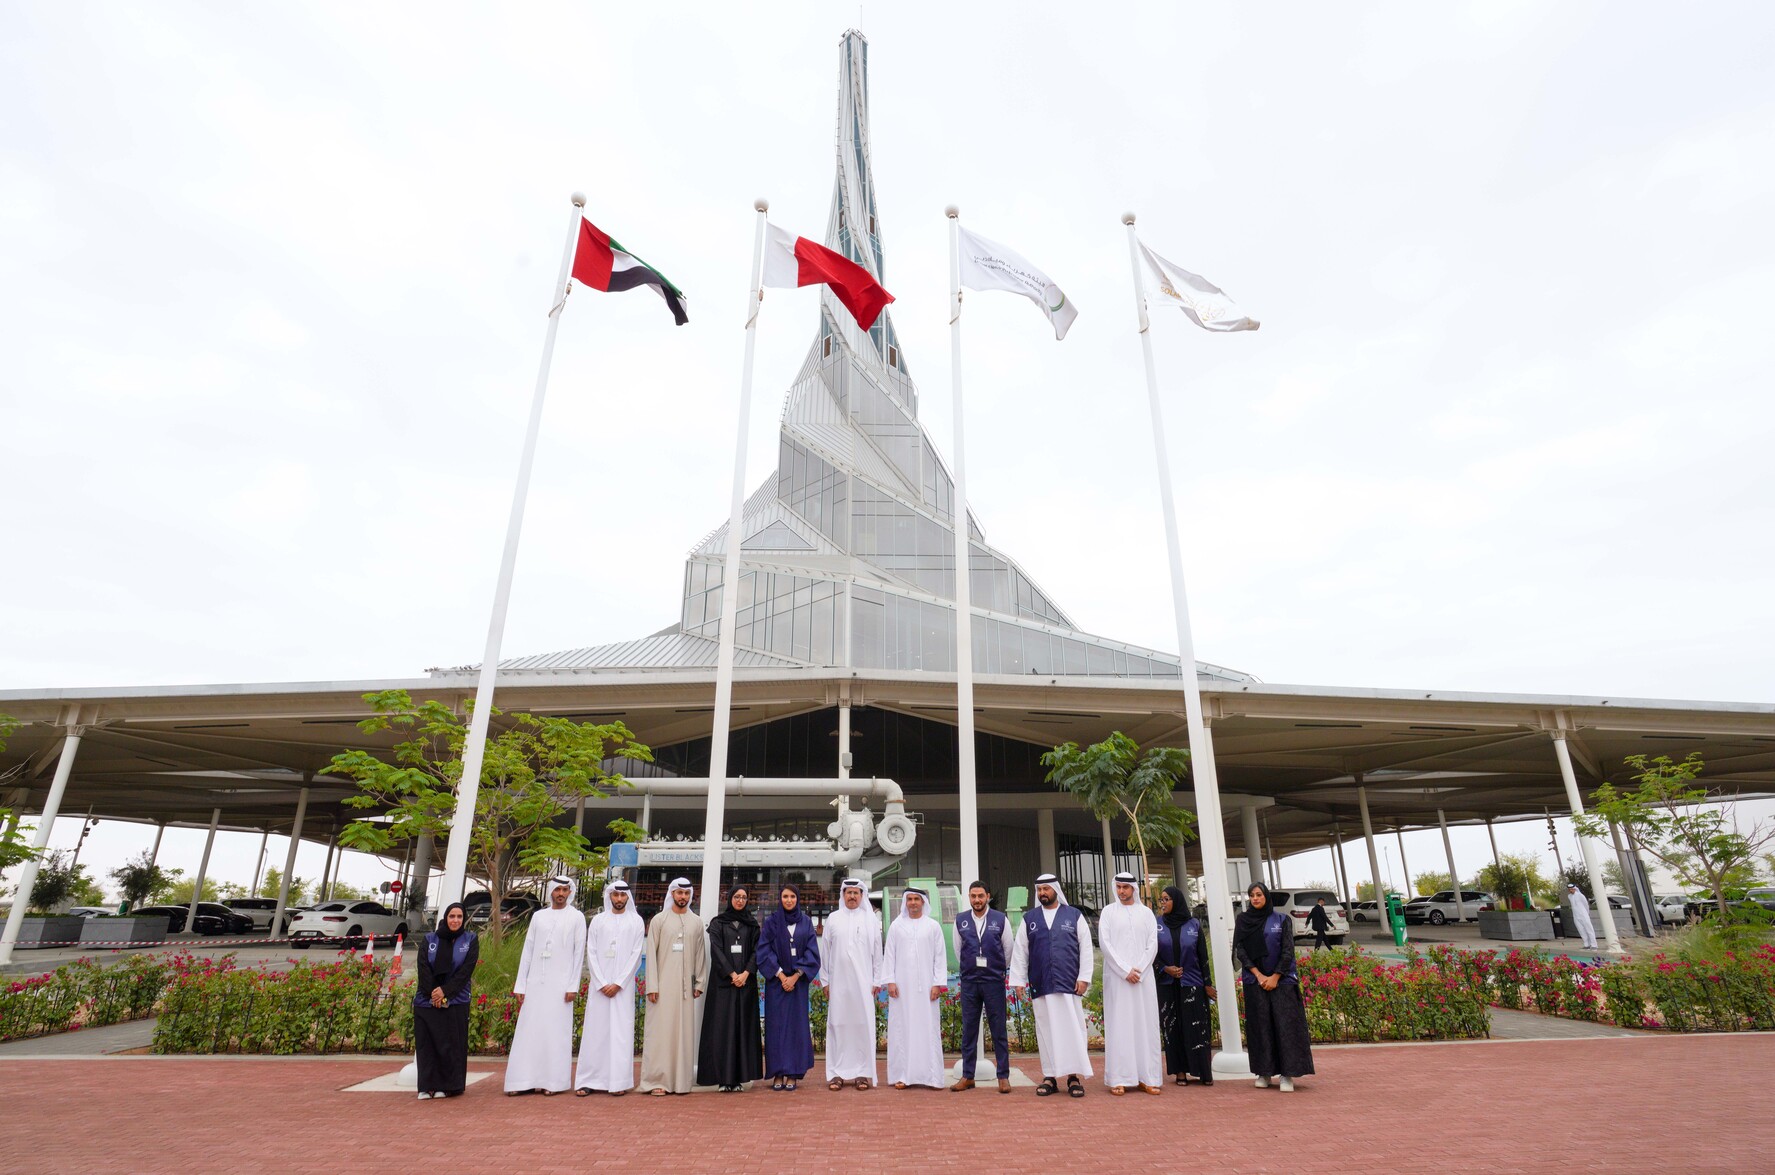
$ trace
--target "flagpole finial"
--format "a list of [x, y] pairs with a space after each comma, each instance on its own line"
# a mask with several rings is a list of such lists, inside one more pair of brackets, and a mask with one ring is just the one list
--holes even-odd
[[1122, 215], [1121, 219], [1123, 224], [1129, 226], [1133, 226], [1136, 222], [1136, 217], [1134, 212], [1130, 211], [1125, 211]]
[[959, 210], [956, 204], [950, 204], [945, 209], [945, 216], [951, 219], [957, 219], [959, 216]]
[[572, 193], [570, 199], [572, 204], [576, 207], [583, 208], [586, 203], [586, 197], [584, 193], [576, 191]]
[[755, 210], [761, 213], [767, 213], [769, 209], [769, 201], [763, 197], [758, 197], [754, 203]]

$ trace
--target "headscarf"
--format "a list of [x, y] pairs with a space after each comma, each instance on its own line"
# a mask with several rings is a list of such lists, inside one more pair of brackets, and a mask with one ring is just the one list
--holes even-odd
[[1260, 890], [1265, 900], [1261, 911], [1252, 906], [1248, 900], [1245, 908], [1237, 915], [1233, 936], [1236, 946], [1243, 948], [1246, 957], [1259, 963], [1267, 959], [1268, 951], [1263, 934], [1264, 925], [1275, 910], [1273, 896], [1265, 884], [1260, 882], [1252, 884], [1246, 891], [1248, 899], [1251, 890]]
[[[804, 938], [811, 934], [812, 928], [811, 919], [801, 901], [800, 887], [795, 884], [783, 884], [776, 888], [779, 903], [777, 908], [767, 915], [765, 922], [766, 927], [774, 923], [787, 927], [794, 926], [799, 934], [805, 928]], [[785, 890], [795, 894], [797, 901], [794, 909], [790, 910], [782, 905], [781, 895]]]
[[907, 900], [910, 895], [917, 894], [924, 899], [924, 905], [920, 917], [930, 917], [931, 896], [921, 889], [913, 887], [909, 887], [902, 892], [898, 917], [909, 917]]
[[[841, 887], [840, 905], [824, 917], [823, 929], [828, 935], [843, 927], [852, 919], [867, 919], [879, 936], [880, 923], [868, 894], [867, 886], [859, 879], [852, 878], [844, 881]], [[862, 901], [854, 911], [843, 904], [843, 893], [853, 889], [861, 891]]]
[[[1045, 873], [1038, 876], [1035, 880], [1036, 887], [1046, 884], [1054, 888], [1057, 895], [1057, 907], [1070, 904], [1057, 877], [1050, 873]], [[1036, 907], [1041, 909], [1039, 896], [1036, 901]]]
[[[461, 934], [469, 931], [469, 925], [465, 909], [461, 902], [451, 902], [439, 916], [434, 930], [441, 948], [452, 948], [455, 939]], [[451, 910], [462, 910], [464, 915], [461, 927], [453, 932], [448, 925], [448, 915]]]
[[547, 879], [544, 886], [543, 901], [543, 909], [553, 910], [552, 895], [555, 888], [565, 886], [568, 890], [568, 896], [564, 909], [574, 909], [578, 885], [577, 881], [571, 877], [555, 876]]
[[668, 887], [666, 911], [671, 909], [671, 895], [681, 889], [690, 892], [690, 896], [687, 900], [687, 909], [695, 901], [694, 888], [688, 879], [681, 876], [672, 880]]
[[1121, 903], [1120, 895], [1115, 888], [1123, 884], [1127, 884], [1135, 887], [1136, 891], [1133, 897], [1133, 904], [1140, 904], [1139, 883], [1133, 874], [1126, 872], [1119, 872], [1113, 877], [1112, 894], [1117, 905]]
[[1171, 913], [1161, 915], [1161, 920], [1174, 932], [1180, 929], [1192, 916], [1185, 895], [1176, 885], [1165, 886], [1163, 893], [1170, 898], [1172, 905]]
[[625, 881], [617, 880], [605, 886], [602, 892], [602, 914], [614, 914], [614, 908], [611, 900], [614, 893], [619, 891], [630, 894], [630, 899], [620, 917], [629, 917], [640, 918], [635, 904], [630, 886]]
[[729, 889], [727, 899], [722, 908], [712, 919], [712, 923], [734, 922], [757, 929], [759, 924], [749, 901], [745, 909], [736, 909], [733, 905], [733, 897], [738, 893], [745, 892], [750, 897], [750, 888], [742, 884], [736, 884]]

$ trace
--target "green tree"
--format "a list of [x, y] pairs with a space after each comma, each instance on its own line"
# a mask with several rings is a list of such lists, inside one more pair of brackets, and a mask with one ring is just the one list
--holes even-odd
[[192, 883], [184, 880], [185, 875], [183, 870], [178, 868], [159, 869], [159, 877], [147, 900], [150, 905], [179, 904], [175, 897], [175, 891], [183, 883], [184, 903], [189, 904]]
[[1629, 888], [1620, 864], [1617, 860], [1611, 857], [1603, 861], [1601, 868], [1604, 884], [1607, 890], [1618, 893], [1629, 893]]
[[1551, 903], [1553, 892], [1552, 886], [1542, 873], [1539, 857], [1532, 853], [1504, 854], [1499, 860], [1484, 866], [1478, 871], [1476, 878], [1480, 888], [1492, 894], [1502, 901], [1523, 898]]
[[69, 899], [74, 906], [105, 907], [110, 905], [109, 899], [101, 886], [85, 874], [85, 866], [79, 866], [76, 871], [77, 875]]
[[[159, 904], [188, 906], [192, 900], [196, 879], [184, 876], [182, 871], [173, 871], [175, 875], [159, 893], [157, 900]], [[230, 895], [229, 891], [243, 889], [237, 885], [220, 882], [212, 878], [205, 878], [202, 893], [198, 900], [206, 902], [218, 902]]]
[[1588, 866], [1581, 860], [1566, 863], [1562, 868], [1558, 878], [1559, 887], [1563, 890], [1564, 886], [1573, 885], [1588, 896], [1592, 894], [1591, 881]]
[[1144, 875], [1148, 849], [1167, 850], [1194, 838], [1195, 815], [1175, 804], [1172, 793], [1188, 774], [1189, 752], [1182, 748], [1154, 747], [1142, 755], [1138, 744], [1118, 730], [1103, 741], [1083, 749], [1069, 741], [1043, 754], [1042, 763], [1051, 769], [1045, 779], [1073, 795], [1099, 820], [1119, 815], [1128, 822]]
[[1374, 881], [1359, 881], [1356, 885], [1356, 901], [1376, 901], [1376, 887]]
[[1414, 879], [1416, 895], [1429, 896], [1443, 890], [1452, 890], [1455, 886], [1450, 873], [1431, 870], [1418, 873]]
[[1753, 880], [1763, 848], [1775, 839], [1775, 827], [1760, 821], [1744, 829], [1737, 818], [1736, 805], [1721, 802], [1721, 794], [1696, 782], [1704, 769], [1703, 757], [1696, 751], [1678, 763], [1665, 756], [1629, 755], [1624, 762], [1635, 771], [1633, 786], [1621, 789], [1605, 781], [1593, 794], [1589, 811], [1573, 820], [1583, 834], [1595, 837], [1607, 836], [1610, 822], [1632, 828], [1642, 849], [1661, 862], [1686, 885], [1710, 889], [1722, 920], [1732, 917], [1727, 890]]
[[[627, 786], [625, 779], [604, 769], [604, 762], [619, 757], [651, 763], [653, 754], [620, 722], [601, 724], [520, 713], [507, 714], [508, 728], [488, 735], [468, 852], [468, 873], [485, 879], [490, 893], [503, 896], [513, 876], [602, 870], [608, 855], [572, 828], [555, 825], [571, 803]], [[449, 832], [469, 726], [438, 700], [416, 703], [406, 690], [392, 690], [364, 695], [376, 714], [358, 725], [365, 733], [398, 732], [409, 736], [394, 747], [387, 761], [368, 751], [350, 750], [333, 757], [329, 771], [356, 780], [361, 792], [343, 801], [349, 806], [386, 813], [386, 821], [355, 820], [340, 832], [340, 845], [379, 854], [399, 842], [430, 833], [442, 846]], [[640, 829], [623, 819], [609, 825], [622, 836], [634, 836]], [[487, 938], [496, 945], [503, 933], [500, 918], [490, 920]]]
[[71, 902], [84, 877], [85, 866], [71, 865], [71, 853], [64, 851], [51, 851], [42, 857], [29, 897], [29, 908], [40, 913], [48, 913]]
[[[37, 859], [39, 855], [31, 848], [27, 830], [20, 825], [16, 814], [10, 808], [0, 807], [0, 870], [6, 870], [30, 860]], [[18, 720], [7, 714], [0, 713], [0, 752], [4, 752], [9, 738], [21, 725]], [[7, 773], [0, 773], [0, 783], [4, 783]]]
[[[275, 866], [266, 868], [256, 896], [276, 899], [282, 884], [282, 870]], [[297, 876], [292, 876], [286, 899], [288, 905], [295, 906], [304, 904], [304, 897], [308, 881]]]
[[121, 866], [111, 871], [109, 876], [118, 886], [121, 898], [133, 908], [147, 903], [150, 897], [167, 882], [166, 873], [153, 862], [151, 851], [145, 849], [137, 856], [128, 860]]

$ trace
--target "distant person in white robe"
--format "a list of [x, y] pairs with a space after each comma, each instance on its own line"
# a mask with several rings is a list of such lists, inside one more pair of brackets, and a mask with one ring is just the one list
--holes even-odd
[[636, 1010], [636, 976], [640, 965], [645, 934], [643, 921], [632, 905], [630, 887], [623, 881], [613, 881], [603, 889], [603, 910], [592, 918], [587, 934], [585, 953], [590, 976], [576, 1074], [576, 1096], [589, 1096], [594, 1090], [621, 1096], [635, 1085], [634, 1030]]
[[1114, 877], [1116, 901], [1100, 914], [1098, 934], [1103, 960], [1104, 1080], [1113, 1095], [1122, 1096], [1130, 1085], [1155, 1096], [1162, 1092], [1163, 1070], [1156, 977], [1154, 971], [1158, 943], [1156, 917], [1138, 898], [1134, 875], [1120, 872]]
[[941, 926], [926, 913], [926, 897], [921, 890], [907, 889], [902, 896], [901, 911], [888, 930], [879, 979], [888, 992], [887, 1080], [898, 1090], [911, 1086], [944, 1087], [945, 1076], [941, 1034], [941, 998], [947, 990], [947, 949]]
[[1032, 1000], [1043, 1080], [1036, 1090], [1039, 1097], [1058, 1093], [1058, 1079], [1065, 1076], [1070, 1097], [1084, 1097], [1083, 1079], [1092, 1075], [1083, 997], [1093, 981], [1094, 953], [1089, 925], [1079, 910], [1069, 905], [1055, 875], [1043, 874], [1036, 879], [1037, 907], [1025, 912], [1014, 946], [1008, 982], [1021, 994], [1026, 987]]
[[1595, 950], [1598, 946], [1596, 935], [1590, 917], [1590, 904], [1588, 898], [1574, 885], [1568, 885], [1568, 893], [1574, 928], [1578, 931], [1585, 949]]
[[[570, 878], [556, 877], [545, 883], [549, 904], [531, 915], [513, 987], [519, 1002], [519, 1013], [505, 1074], [504, 1088], [508, 1096], [537, 1091], [549, 1097], [571, 1088], [573, 1079], [573, 1004], [579, 992], [585, 961], [586, 919], [572, 904], [578, 886]], [[492, 917], [499, 917], [497, 902]]]
[[818, 984], [827, 990], [828, 1006], [825, 1040], [827, 1088], [837, 1091], [850, 1083], [860, 1090], [870, 1089], [878, 1079], [877, 1004], [883, 949], [882, 925], [861, 880], [853, 878], [842, 883], [840, 907], [825, 918], [820, 939], [822, 966]]

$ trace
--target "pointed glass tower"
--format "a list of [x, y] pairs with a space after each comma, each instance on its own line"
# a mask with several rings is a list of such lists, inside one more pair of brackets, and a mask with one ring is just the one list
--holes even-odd
[[[778, 468], [750, 496], [744, 514], [737, 647], [754, 655], [751, 663], [954, 672], [955, 574], [952, 530], [957, 509], [949, 470], [918, 421], [919, 395], [888, 310], [865, 333], [824, 286], [816, 336], [786, 398], [780, 427]], [[1083, 633], [1010, 557], [992, 548], [970, 516], [972, 599], [979, 616], [973, 627], [975, 672], [986, 674], [1176, 676], [1177, 658]], [[836, 173], [825, 242], [884, 280], [885, 261], [869, 147], [867, 40], [853, 29], [841, 40], [837, 113]], [[713, 640], [718, 636], [723, 555], [729, 538], [725, 524], [699, 543], [688, 557], [680, 633]], [[1245, 679], [1244, 675], [1202, 666], [1205, 672]]]

